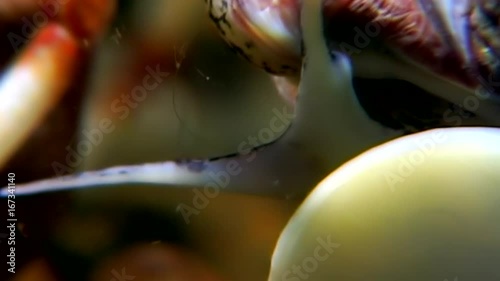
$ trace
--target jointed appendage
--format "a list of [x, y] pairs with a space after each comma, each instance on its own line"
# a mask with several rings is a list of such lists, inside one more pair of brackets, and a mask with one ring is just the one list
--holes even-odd
[[15, 63], [5, 71], [0, 80], [0, 169], [4, 166], [11, 156], [27, 139], [37, 126], [41, 124], [47, 114], [54, 109], [67, 89], [74, 73], [74, 66], [78, 61], [79, 49], [77, 39], [65, 28], [57, 24], [51, 24], [41, 30], [39, 34], [26, 48]]

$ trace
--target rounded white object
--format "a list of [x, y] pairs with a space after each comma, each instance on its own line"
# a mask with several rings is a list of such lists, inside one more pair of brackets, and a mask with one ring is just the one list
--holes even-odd
[[437, 281], [500, 280], [500, 128], [467, 128], [461, 127], [432, 130], [400, 138], [371, 149], [343, 165], [320, 183], [311, 193], [292, 218], [281, 235], [274, 253], [269, 280], [292, 281], [304, 280], [339, 281]]

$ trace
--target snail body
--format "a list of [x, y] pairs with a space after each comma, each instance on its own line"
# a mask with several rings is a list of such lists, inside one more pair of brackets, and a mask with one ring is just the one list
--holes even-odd
[[[179, 162], [171, 161], [138, 165], [116, 167], [30, 183], [23, 185], [18, 185], [17, 194], [30, 194], [71, 189], [108, 186], [116, 186], [120, 184], [150, 184], [186, 188], [196, 187], [203, 188], [215, 187], [226, 191], [286, 197], [303, 197], [316, 183], [333, 169], [362, 151], [382, 142], [400, 135], [399, 131], [388, 130], [370, 119], [360, 107], [354, 93], [350, 60], [346, 55], [339, 53], [330, 53], [321, 37], [322, 26], [320, 10], [306, 5], [307, 9], [302, 9], [301, 24], [305, 37], [306, 54], [302, 68], [302, 76], [299, 88], [299, 95], [301, 102], [297, 104], [291, 127], [279, 139], [266, 145], [226, 157], [219, 157], [215, 159], [191, 160]], [[8, 188], [4, 188], [0, 194], [6, 197]], [[324, 77], [319, 84], [316, 80], [319, 77]]]

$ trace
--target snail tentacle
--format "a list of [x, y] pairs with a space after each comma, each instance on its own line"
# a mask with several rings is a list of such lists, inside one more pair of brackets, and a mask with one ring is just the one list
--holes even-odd
[[336, 167], [362, 151], [382, 142], [402, 134], [402, 132], [391, 130], [370, 118], [361, 106], [358, 100], [352, 83], [353, 77], [350, 60], [346, 54], [330, 51], [323, 35], [324, 26], [323, 13], [323, 0], [306, 1], [302, 6], [301, 23], [305, 50], [304, 67], [301, 78], [300, 90], [296, 107], [296, 114], [295, 121], [286, 136], [291, 143], [296, 142], [309, 143], [308, 147], [327, 161], [330, 167]]
[[[156, 185], [178, 188], [209, 188], [232, 192], [270, 196], [280, 196], [288, 198], [298, 195], [302, 196], [329, 171], [317, 172], [322, 170], [300, 153], [296, 153], [295, 147], [283, 145], [280, 140], [274, 143], [255, 148], [247, 154], [238, 154], [231, 156], [200, 160], [195, 159], [180, 161], [170, 161], [158, 163], [150, 163], [138, 165], [118, 166], [95, 171], [91, 171], [21, 184], [16, 184], [16, 195], [31, 195], [41, 193], [67, 190], [137, 184]], [[0, 197], [6, 197], [9, 193], [8, 187], [4, 187], [0, 192]]]

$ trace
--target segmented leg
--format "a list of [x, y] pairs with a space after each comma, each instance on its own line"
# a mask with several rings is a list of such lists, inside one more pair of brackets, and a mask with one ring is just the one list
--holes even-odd
[[0, 4], [1, 24], [9, 23], [13, 24], [22, 17], [23, 26], [19, 32], [9, 32], [6, 37], [19, 55], [5, 71], [0, 75], [0, 170], [10, 158], [28, 139], [37, 127], [41, 126], [49, 115], [58, 105], [62, 97], [70, 87], [76, 72], [81, 64], [84, 57], [83, 53], [90, 49], [105, 31], [114, 10], [115, 4], [114, 0], [101, 1], [97, 0], [76, 1], [44, 0], [39, 1], [31, 0], [20, 1], [6, 0]]
[[0, 148], [0, 169], [10, 157], [23, 143], [29, 137], [31, 132], [43, 121], [43, 117], [55, 107], [69, 85], [73, 75], [74, 66], [78, 60], [79, 47], [76, 39], [61, 25], [53, 24], [44, 28], [18, 59], [4, 74], [0, 82], [0, 137], [2, 144]]

